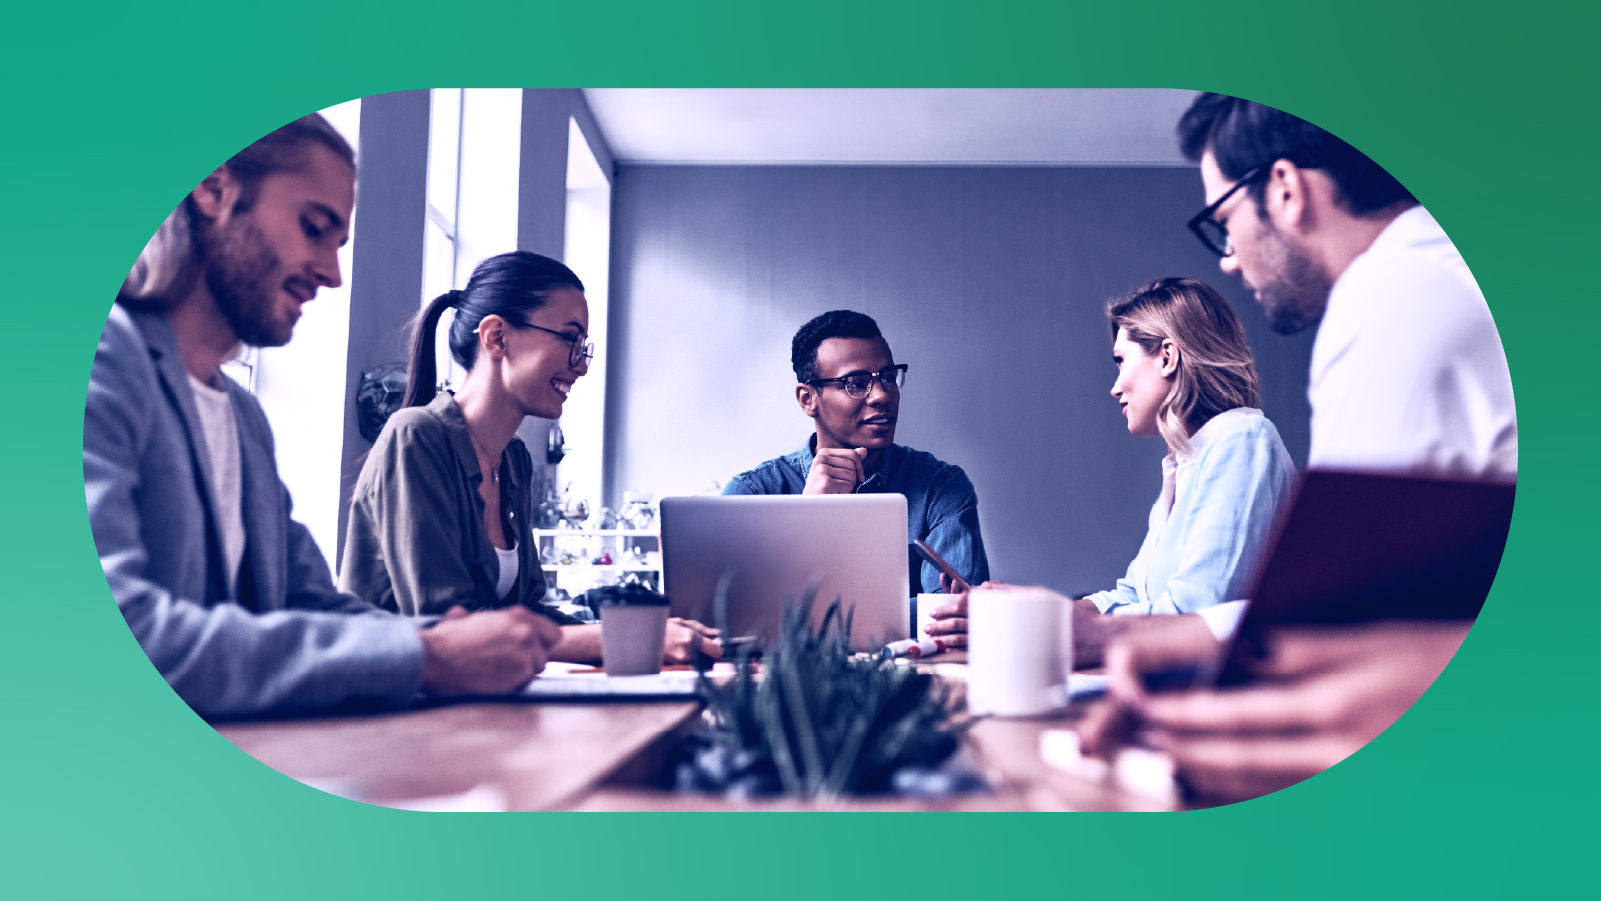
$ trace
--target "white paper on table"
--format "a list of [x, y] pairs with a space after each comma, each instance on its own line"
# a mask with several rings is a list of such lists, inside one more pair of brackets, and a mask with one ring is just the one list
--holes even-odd
[[551, 661], [546, 664], [538, 677], [563, 676], [572, 674], [579, 671], [596, 669], [593, 664], [562, 662], [564, 661]]
[[694, 671], [673, 671], [646, 675], [622, 676], [608, 676], [602, 673], [539, 675], [521, 693], [526, 697], [570, 698], [575, 697], [648, 697], [657, 698], [680, 697], [688, 698], [695, 696], [698, 677]]

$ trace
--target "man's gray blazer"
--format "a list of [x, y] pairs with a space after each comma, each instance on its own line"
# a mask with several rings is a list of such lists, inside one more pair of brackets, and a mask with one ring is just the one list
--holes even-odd
[[418, 692], [424, 660], [417, 620], [388, 614], [334, 588], [325, 562], [306, 528], [290, 518], [290, 498], [276, 471], [273, 437], [264, 413], [249, 392], [229, 383], [240, 440], [243, 519], [247, 540], [237, 599], [224, 587], [221, 541], [213, 513], [210, 462], [177, 340], [163, 313], [128, 310], [118, 303], [110, 315], [97, 350], [87, 397], [84, 433], [85, 487], [92, 531], [112, 594], [138, 642], [167, 682], [196, 712], [209, 717], [406, 704]]

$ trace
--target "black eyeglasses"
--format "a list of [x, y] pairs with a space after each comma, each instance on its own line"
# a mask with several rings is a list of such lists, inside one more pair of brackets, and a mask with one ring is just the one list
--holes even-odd
[[835, 378], [809, 380], [805, 383], [815, 387], [830, 383], [838, 383], [851, 398], [858, 399], [865, 398], [870, 392], [875, 381], [888, 393], [897, 393], [904, 384], [909, 365], [904, 363], [890, 366], [876, 373], [856, 372]]
[[530, 324], [524, 324], [523, 327], [535, 329], [555, 336], [570, 344], [569, 367], [578, 369], [581, 363], [585, 364], [594, 357], [594, 346], [592, 342], [587, 342], [583, 340], [586, 336], [582, 334], [574, 335]]
[[1271, 164], [1263, 164], [1249, 170], [1221, 197], [1189, 220], [1188, 227], [1206, 247], [1220, 257], [1228, 257], [1234, 252], [1226, 226], [1212, 218], [1216, 211], [1237, 192], [1271, 169]]

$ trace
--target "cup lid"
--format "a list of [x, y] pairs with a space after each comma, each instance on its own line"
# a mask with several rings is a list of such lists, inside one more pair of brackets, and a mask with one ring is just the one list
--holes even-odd
[[615, 585], [592, 589], [589, 593], [589, 598], [593, 604], [600, 607], [613, 606], [670, 606], [670, 599], [666, 596], [637, 583], [633, 583], [626, 585]]

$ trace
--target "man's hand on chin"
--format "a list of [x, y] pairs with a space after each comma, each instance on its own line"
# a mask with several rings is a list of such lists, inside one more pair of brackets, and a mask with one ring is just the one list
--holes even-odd
[[850, 494], [864, 479], [862, 464], [868, 452], [866, 448], [843, 449], [835, 448], [818, 448], [802, 493], [807, 495], [824, 494]]

